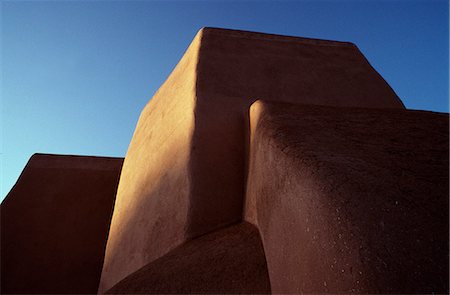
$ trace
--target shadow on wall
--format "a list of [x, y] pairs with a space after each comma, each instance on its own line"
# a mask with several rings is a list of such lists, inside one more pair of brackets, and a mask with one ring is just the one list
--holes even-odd
[[247, 110], [252, 101], [239, 98], [227, 98], [215, 97], [213, 101], [206, 98], [198, 98], [195, 112], [195, 128], [194, 132], [192, 154], [189, 165], [192, 177], [191, 204], [190, 202], [188, 237], [195, 237], [238, 222], [242, 220], [243, 201], [245, 196], [248, 136], [248, 132], [245, 127], [248, 126], [248, 115]]
[[103, 260], [119, 177], [123, 161], [121, 158], [111, 158], [36, 154], [31, 157], [15, 185], [1, 204], [1, 293], [27, 293], [31, 294], [70, 293], [96, 293], [102, 269]]
[[133, 273], [106, 292], [110, 294], [121, 294], [125, 293], [142, 294], [191, 294], [195, 293], [210, 294], [270, 294], [270, 285], [264, 253], [258, 229], [249, 223], [244, 222], [200, 237], [185, 243]]

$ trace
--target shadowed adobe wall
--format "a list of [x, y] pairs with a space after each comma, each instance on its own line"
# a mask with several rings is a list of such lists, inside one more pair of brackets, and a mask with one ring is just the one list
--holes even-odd
[[389, 86], [368, 63], [356, 46], [350, 43], [271, 35], [222, 29], [204, 28], [197, 35], [177, 66], [142, 112], [125, 160], [117, 195], [99, 291], [103, 293], [124, 277], [163, 255], [183, 242], [222, 227], [241, 221], [245, 184], [246, 149], [249, 106], [258, 98], [304, 103], [375, 108], [404, 108], [402, 103]]
[[98, 157], [35, 154], [30, 159], [16, 183], [1, 205], [1, 294], [14, 293], [40, 294], [59, 293], [95, 293], [98, 287], [114, 201], [123, 159]]
[[401, 294], [424, 293], [448, 293], [449, 169], [449, 115], [445, 114], [420, 111], [337, 108], [256, 102], [251, 109], [251, 138], [250, 161], [245, 211], [245, 220], [257, 225], [261, 233], [273, 293], [392, 293]]
[[189, 241], [176, 248], [165, 255], [126, 277], [106, 293], [110, 294], [231, 294], [270, 294], [270, 286], [265, 257], [257, 227], [245, 222], [213, 232]]
[[401, 101], [386, 82], [370, 65], [355, 45], [351, 43], [283, 36], [223, 29], [205, 28], [199, 33], [201, 40], [198, 57], [195, 120], [195, 126], [191, 159], [191, 174], [198, 176], [192, 179], [191, 209], [190, 213], [189, 236], [195, 236], [241, 219], [242, 201], [245, 189], [245, 165], [248, 120], [247, 116], [250, 105], [257, 99], [331, 106], [381, 108], [404, 108]]

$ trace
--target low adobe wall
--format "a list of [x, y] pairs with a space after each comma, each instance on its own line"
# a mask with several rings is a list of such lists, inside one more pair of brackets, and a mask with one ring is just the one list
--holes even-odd
[[35, 154], [30, 159], [17, 182], [1, 205], [1, 293], [47, 294], [54, 293], [96, 293], [99, 283], [110, 222], [123, 159], [98, 157]]
[[258, 226], [262, 237], [273, 293], [448, 293], [449, 170], [448, 115], [421, 111], [359, 109], [306, 106], [257, 102], [251, 107], [251, 136], [250, 165], [244, 214], [246, 220]]
[[111, 294], [238, 294], [270, 294], [270, 287], [265, 258], [258, 229], [246, 221], [214, 232], [189, 241], [181, 245], [160, 258], [152, 262], [128, 276], [105, 293]]

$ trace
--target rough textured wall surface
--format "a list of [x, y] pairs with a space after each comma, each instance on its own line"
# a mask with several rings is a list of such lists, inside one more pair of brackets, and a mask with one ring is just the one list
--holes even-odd
[[301, 103], [382, 108], [403, 108], [402, 103], [389, 86], [373, 69], [354, 45], [349, 43], [308, 39], [229, 30], [205, 28], [199, 32], [177, 66], [143, 111], [127, 153], [119, 186], [99, 291], [104, 292], [124, 277], [165, 254], [172, 249], [187, 240], [240, 221], [245, 190], [248, 108], [256, 98], [263, 98]]
[[303, 106], [257, 102], [251, 108], [251, 153], [244, 218], [258, 226], [261, 234], [273, 293], [448, 293], [448, 245], [449, 147], [449, 115], [422, 111], [380, 110]]
[[191, 156], [191, 174], [200, 176], [192, 179], [192, 197], [194, 205], [190, 213], [189, 235], [194, 236], [240, 220], [242, 209], [242, 201], [245, 191], [246, 155], [248, 112], [250, 105], [257, 99], [336, 106], [351, 106], [373, 108], [404, 108], [401, 101], [386, 82], [370, 65], [355, 45], [351, 43], [301, 38], [222, 29], [204, 28], [201, 32], [197, 70], [196, 107], [195, 127], [193, 140], [194, 149]]
[[210, 294], [270, 294], [270, 286], [264, 253], [259, 234], [258, 229], [249, 223], [244, 222], [211, 233], [187, 242], [160, 258], [150, 263], [121, 281], [106, 293], [111, 294], [191, 294], [195, 293]]
[[1, 294], [14, 293], [42, 294], [57, 293], [95, 293], [98, 287], [114, 201], [123, 159], [98, 157], [35, 154], [30, 159], [17, 182], [1, 205]]

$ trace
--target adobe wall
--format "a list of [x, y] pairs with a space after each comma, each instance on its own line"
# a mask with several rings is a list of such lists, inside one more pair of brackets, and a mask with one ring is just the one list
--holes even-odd
[[188, 213], [190, 206], [191, 176], [189, 172], [189, 166], [195, 117], [194, 112], [197, 54], [199, 41], [197, 37], [190, 46], [182, 59], [162, 86], [142, 111], [126, 155], [118, 189], [106, 252], [101, 281], [98, 292], [102, 293], [131, 273], [163, 255], [186, 240], [186, 229], [188, 222]]
[[257, 99], [319, 105], [350, 107], [389, 108], [404, 109], [403, 104], [391, 88], [371, 66], [355, 45], [351, 43], [274, 35], [223, 29], [205, 28], [201, 31], [201, 41], [197, 71], [195, 126], [191, 159], [192, 174], [198, 176], [192, 179], [192, 206], [189, 236], [195, 236], [234, 222], [238, 222], [241, 218], [243, 196], [245, 192], [247, 131], [249, 106]]
[[128, 276], [105, 293], [109, 294], [231, 294], [270, 294], [270, 287], [265, 258], [258, 229], [246, 221], [214, 232], [189, 241], [176, 248], [160, 258], [152, 262]]
[[399, 294], [422, 293], [448, 293], [449, 169], [448, 114], [417, 111], [321, 107], [257, 102], [251, 107], [251, 136], [250, 165], [244, 214], [246, 220], [258, 226], [261, 234], [273, 293], [395, 293]]
[[1, 204], [1, 290], [2, 294], [13, 293], [40, 294], [61, 293], [96, 293], [99, 283], [110, 222], [123, 159], [115, 158], [35, 154], [31, 157], [16, 184]]
[[[103, 293], [115, 286], [110, 292], [178, 290], [204, 292], [238, 291], [268, 292], [269, 284], [255, 227], [240, 223], [243, 218], [260, 228], [273, 293], [327, 292], [448, 292], [448, 115], [404, 110], [403, 104], [390, 87], [370, 65], [354, 44], [221, 29], [205, 28], [199, 32], [175, 69], [143, 110], [125, 158], [115, 201], [114, 197], [123, 159], [38, 155], [31, 159], [17, 184], [2, 204], [2, 291], [32, 293]], [[256, 103], [249, 120], [248, 110], [257, 99], [294, 104]], [[248, 237], [245, 248], [235, 243]], [[114, 205], [108, 237], [108, 225]], [[249, 277], [239, 277], [254, 270]]]
[[404, 108], [402, 103], [389, 86], [373, 69], [354, 45], [349, 43], [280, 36], [220, 29], [205, 28], [201, 29], [177, 66], [145, 108], [141, 115], [127, 153], [119, 186], [99, 291], [104, 292], [126, 276], [163, 255], [185, 241], [215, 230], [241, 221], [246, 179], [246, 158], [248, 138], [248, 109], [255, 99], [261, 98], [302, 103], [379, 108]]
[[201, 99], [213, 101], [218, 97], [231, 98], [237, 98], [247, 101], [261, 100], [294, 102], [306, 104], [351, 107], [390, 108], [404, 109], [404, 105], [392, 89], [380, 75], [376, 72], [354, 43], [275, 35], [235, 30], [208, 28], [204, 28], [198, 33], [202, 35], [199, 57], [197, 91]]

